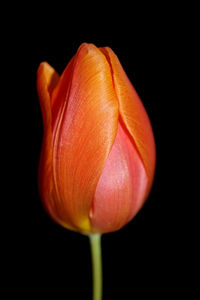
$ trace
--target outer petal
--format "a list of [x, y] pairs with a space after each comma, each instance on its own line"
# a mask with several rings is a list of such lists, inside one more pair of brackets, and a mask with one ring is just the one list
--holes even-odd
[[112, 50], [108, 47], [104, 48], [101, 48], [101, 50], [105, 55], [110, 63], [111, 68], [113, 76], [114, 84], [119, 103], [119, 111], [122, 119], [125, 125], [133, 139], [142, 160], [147, 173], [148, 179], [148, 184], [146, 196], [150, 190], [153, 180], [155, 168], [155, 145], [152, 128], [149, 119], [142, 103], [134, 88], [129, 80], [120, 63], [117, 57]]
[[61, 224], [65, 227], [72, 229], [69, 225], [60, 220], [55, 208], [55, 203], [53, 197], [53, 176], [52, 159], [53, 155], [52, 146], [52, 124], [51, 99], [51, 95], [57, 84], [59, 79], [59, 75], [48, 63], [44, 62], [40, 64], [37, 73], [37, 88], [42, 112], [44, 133], [43, 136], [43, 143], [40, 157], [39, 170], [39, 176], [38, 181], [41, 198], [46, 209], [50, 216], [57, 222]]
[[44, 131], [49, 130], [50, 127], [51, 129], [51, 117], [52, 119], [51, 110], [51, 104], [50, 100], [52, 92], [58, 83], [59, 77], [58, 73], [46, 62], [42, 62], [39, 66], [38, 68], [37, 75], [37, 89], [41, 107], [43, 119]]
[[43, 61], [40, 65], [37, 72], [37, 87], [40, 104], [42, 112], [43, 120], [43, 131], [44, 129], [43, 138], [43, 142], [42, 149], [40, 157], [39, 172], [39, 188], [43, 201], [48, 202], [49, 194], [52, 188], [52, 131], [51, 122], [52, 118], [51, 111], [50, 95], [52, 91], [55, 87], [59, 79], [59, 76], [53, 68], [47, 63]]
[[123, 226], [135, 216], [144, 201], [148, 180], [142, 161], [129, 137], [127, 130], [119, 122], [117, 134], [114, 144], [105, 165], [96, 189], [93, 205], [90, 215], [92, 225], [97, 232], [105, 233], [117, 230]]
[[[73, 72], [69, 82], [67, 91], [65, 95], [65, 101], [61, 111], [59, 113], [59, 117], [54, 128], [53, 163], [54, 179], [57, 196], [59, 200], [60, 211], [61, 217], [69, 219], [72, 225], [83, 231], [92, 231], [89, 218], [89, 213], [97, 184], [103, 168], [112, 146], [117, 132], [118, 112], [118, 104], [114, 90], [109, 64], [103, 54], [94, 45], [82, 44], [74, 58], [73, 67]], [[63, 82], [66, 75], [69, 79], [68, 71], [62, 78]]]

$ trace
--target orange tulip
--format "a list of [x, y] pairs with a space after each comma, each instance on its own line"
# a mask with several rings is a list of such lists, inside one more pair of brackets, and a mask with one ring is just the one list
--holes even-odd
[[84, 233], [104, 233], [118, 230], [130, 221], [142, 207], [150, 191], [153, 181], [155, 166], [155, 146], [153, 134], [149, 119], [141, 101], [134, 88], [127, 77], [117, 57], [109, 47], [98, 48], [91, 44], [83, 43], [69, 63], [61, 76], [46, 62], [40, 64], [37, 75], [37, 87], [43, 116], [44, 134], [39, 169], [39, 188], [42, 200], [49, 215], [58, 223], [66, 228]]

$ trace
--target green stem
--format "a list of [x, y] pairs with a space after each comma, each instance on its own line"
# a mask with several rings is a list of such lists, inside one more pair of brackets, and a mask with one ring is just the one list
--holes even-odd
[[102, 264], [101, 245], [101, 234], [90, 234], [89, 237], [90, 241], [91, 253], [92, 257], [93, 277], [93, 300], [102, 300]]

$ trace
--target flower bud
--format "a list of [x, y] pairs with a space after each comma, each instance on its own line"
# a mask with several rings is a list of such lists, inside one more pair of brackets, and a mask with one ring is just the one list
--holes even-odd
[[69, 229], [85, 233], [105, 233], [118, 230], [130, 221], [142, 207], [150, 191], [153, 181], [155, 166], [155, 144], [152, 129], [148, 116], [140, 99], [125, 73], [117, 57], [109, 47], [98, 48], [91, 44], [83, 43], [65, 69], [60, 78], [57, 73], [48, 63], [44, 62], [39, 65], [37, 76], [37, 88], [43, 117], [44, 135], [39, 167], [39, 189], [42, 200], [47, 211], [54, 221]]

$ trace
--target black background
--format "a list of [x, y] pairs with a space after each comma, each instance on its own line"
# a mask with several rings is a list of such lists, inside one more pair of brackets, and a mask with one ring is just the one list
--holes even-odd
[[[136, 217], [125, 227], [118, 232], [103, 235], [102, 242], [104, 281], [104, 300], [113, 299], [140, 299], [146, 296], [161, 299], [165, 296], [176, 295], [186, 291], [185, 280], [187, 264], [185, 260], [183, 265], [183, 250], [187, 243], [187, 239], [183, 240], [183, 225], [181, 208], [184, 204], [179, 194], [181, 185], [178, 168], [183, 156], [178, 146], [182, 140], [180, 115], [183, 103], [179, 93], [179, 75], [182, 57], [180, 44], [184, 28], [176, 24], [177, 12], [170, 11], [170, 14], [156, 13], [153, 8], [150, 14], [148, 9], [136, 11], [126, 18], [129, 7], [122, 13], [123, 19], [116, 15], [104, 15], [89, 17], [84, 16], [80, 19], [74, 10], [59, 17], [54, 11], [50, 15], [39, 7], [31, 14], [25, 14], [22, 22], [18, 22], [17, 30], [12, 29], [11, 47], [12, 59], [16, 63], [10, 80], [16, 79], [13, 88], [15, 95], [12, 99], [13, 124], [11, 153], [15, 152], [15, 165], [13, 173], [17, 187], [8, 189], [8, 194], [13, 199], [10, 211], [14, 216], [7, 240], [10, 244], [8, 253], [11, 266], [7, 268], [7, 275], [15, 293], [26, 299], [42, 297], [46, 299], [51, 296], [55, 299], [92, 299], [92, 279], [89, 243], [87, 237], [67, 230], [54, 223], [45, 212], [39, 197], [37, 185], [37, 170], [42, 138], [42, 118], [36, 88], [36, 72], [40, 62], [47, 61], [61, 74], [67, 64], [82, 42], [94, 43], [97, 47], [108, 46], [113, 49], [142, 100], [150, 118], [155, 136], [157, 152], [157, 164], [154, 183], [148, 200]], [[184, 230], [184, 236], [188, 233]]]

